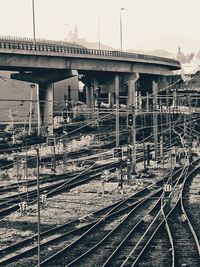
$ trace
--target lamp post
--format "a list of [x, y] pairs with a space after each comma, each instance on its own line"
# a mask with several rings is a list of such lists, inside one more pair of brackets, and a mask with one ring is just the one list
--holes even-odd
[[[35, 19], [35, 9], [34, 0], [32, 0], [32, 11], [33, 27], [33, 34], [34, 46], [35, 48], [36, 38], [36, 34]], [[38, 111], [38, 135], [40, 135], [41, 131], [40, 115], [40, 109], [39, 94], [39, 87], [37, 83], [37, 95]]]
[[120, 8], [120, 44], [121, 52], [123, 50], [122, 39], [123, 39], [122, 30], [123, 30], [122, 27], [122, 11], [126, 8]]
[[99, 51], [101, 49], [100, 36], [100, 18], [98, 18], [98, 45]]
[[33, 24], [33, 35], [34, 43], [36, 41], [36, 37], [35, 24], [35, 13], [34, 0], [32, 0], [32, 10]]
[[[37, 202], [38, 220], [37, 230], [38, 234], [38, 251], [37, 255], [38, 265], [36, 266], [40, 267], [40, 233], [40, 192], [39, 175], [39, 148], [36, 148], [37, 160]], [[32, 5], [33, 23], [33, 35], [34, 45], [36, 41], [35, 20], [35, 15], [34, 0], [32, 0]], [[37, 92], [38, 108], [39, 106], [39, 88], [37, 85]], [[40, 132], [40, 127], [38, 126], [38, 135]], [[39, 107], [38, 109], [38, 118], [39, 118], [40, 115], [39, 111]], [[39, 119], [38, 120], [38, 124], [39, 124], [39, 120]]]

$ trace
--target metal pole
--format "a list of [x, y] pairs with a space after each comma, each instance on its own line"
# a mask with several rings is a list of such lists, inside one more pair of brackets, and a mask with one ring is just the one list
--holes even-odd
[[31, 99], [30, 106], [30, 110], [29, 114], [30, 112], [29, 117], [29, 130], [28, 135], [30, 136], [31, 135], [32, 123], [32, 108], [33, 102], [32, 104], [33, 96], [33, 89], [31, 85]]
[[37, 158], [37, 198], [38, 214], [38, 267], [40, 267], [40, 191], [39, 176], [39, 148], [36, 148]]
[[144, 160], [143, 161], [144, 167], [144, 171], [146, 171], [146, 160], [145, 145], [145, 140], [144, 142], [145, 136], [144, 132], [145, 124], [145, 113], [143, 116], [143, 154]]
[[131, 153], [132, 153], [130, 145], [128, 145], [127, 148], [127, 181], [129, 186], [131, 183]]
[[136, 172], [136, 117], [135, 102], [135, 92], [134, 95], [134, 100], [133, 104], [134, 103], [132, 107], [133, 119], [132, 134], [132, 174], [135, 174]]
[[26, 163], [25, 168], [25, 173], [26, 181], [27, 195], [27, 202], [28, 200], [28, 176], [27, 161], [27, 148], [28, 150], [27, 145], [27, 139], [26, 142], [26, 146], [25, 161], [25, 165]]
[[146, 95], [147, 99], [146, 108], [146, 112], [149, 112], [149, 92], [147, 90], [147, 97]]
[[189, 108], [189, 129], [190, 127], [189, 136], [189, 152], [188, 150], [189, 154], [189, 164], [191, 160], [191, 154], [192, 150], [191, 152], [192, 144], [192, 134], [191, 136], [192, 131], [192, 127], [191, 122], [192, 124], [191, 109], [191, 95], [188, 96], [188, 100], [189, 104], [188, 102]]
[[41, 121], [40, 108], [39, 93], [39, 87], [40, 86], [36, 85], [37, 89], [37, 109], [38, 113], [37, 111], [38, 119], [38, 135], [42, 134], [41, 133]]
[[157, 149], [158, 141], [158, 124], [157, 107], [157, 93], [158, 87], [157, 89], [157, 84], [154, 80], [153, 83], [153, 132], [154, 142], [155, 158], [155, 162], [157, 162], [158, 158], [158, 153]]
[[122, 157], [119, 157], [120, 165], [120, 177], [121, 189], [123, 189], [123, 175], [122, 171], [123, 165], [122, 167], [123, 162], [122, 161]]
[[19, 159], [18, 154], [16, 159], [17, 163], [17, 176], [18, 186], [19, 184]]
[[169, 107], [169, 133], [170, 147], [170, 165], [171, 171], [173, 166], [172, 159], [172, 139], [171, 124], [171, 119], [170, 106]]
[[115, 75], [115, 91], [116, 107], [116, 147], [120, 146], [119, 145], [119, 75]]
[[150, 145], [148, 142], [147, 147], [147, 164], [149, 167], [150, 163]]
[[123, 8], [121, 8], [120, 11], [120, 43], [121, 53], [123, 49], [122, 42], [122, 37], [123, 39], [122, 32], [122, 12], [121, 11], [125, 9]]
[[164, 159], [164, 139], [163, 124], [163, 115], [162, 104], [162, 100], [161, 102], [161, 110], [160, 117], [161, 131], [160, 146], [160, 158], [162, 161], [163, 173], [163, 177], [164, 175], [164, 164], [165, 166]]
[[33, 35], [34, 43], [36, 41], [36, 37], [35, 24], [35, 11], [34, 4], [34, 0], [32, 0], [32, 12], [33, 16], [32, 14], [33, 20]]

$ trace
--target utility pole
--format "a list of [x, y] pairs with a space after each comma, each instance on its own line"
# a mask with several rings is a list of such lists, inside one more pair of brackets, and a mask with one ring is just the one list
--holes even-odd
[[173, 166], [172, 161], [172, 139], [171, 124], [171, 119], [170, 106], [169, 107], [169, 132], [170, 146], [170, 167], [172, 171]]
[[145, 145], [145, 140], [144, 142], [145, 136], [144, 132], [145, 122], [145, 113], [143, 116], [143, 155], [144, 161], [143, 159], [144, 167], [144, 171], [146, 171], [146, 160]]
[[146, 106], [146, 112], [149, 112], [149, 92], [147, 90], [147, 94], [146, 99], [147, 99]]
[[119, 75], [115, 75], [115, 91], [116, 107], [116, 148], [119, 147]]
[[189, 143], [188, 141], [189, 145], [189, 156], [188, 154], [189, 158], [189, 164], [191, 160], [191, 156], [192, 152], [191, 154], [192, 140], [192, 134], [191, 136], [192, 128], [192, 124], [191, 126], [192, 121], [190, 120], [192, 120], [191, 113], [191, 97], [189, 94], [188, 98], [189, 112], [189, 129], [190, 127], [189, 136]]
[[[169, 87], [167, 86], [167, 88], [166, 88], [166, 107], [168, 111], [170, 109], [170, 106], [169, 106]], [[166, 116], [166, 123], [168, 123], [170, 121], [168, 120], [169, 118], [168, 116]], [[167, 84], [168, 85], [168, 84]]]
[[28, 150], [27, 145], [27, 139], [26, 142], [26, 146], [25, 161], [25, 165], [26, 163], [25, 168], [25, 173], [26, 181], [27, 195], [27, 202], [28, 200], [28, 170], [27, 166], [28, 162], [27, 157], [27, 148]]
[[126, 8], [120, 8], [120, 43], [121, 53], [123, 50], [123, 36], [122, 21], [122, 11]]
[[40, 189], [39, 174], [39, 148], [36, 148], [37, 160], [37, 201], [38, 217], [38, 230], [37, 228], [38, 232], [38, 267], [40, 267]]
[[67, 153], [66, 150], [66, 137], [64, 134], [63, 139], [63, 171], [65, 174], [66, 168], [67, 159], [66, 156], [67, 158], [66, 153]]
[[[40, 110], [39, 95], [39, 86], [37, 85], [36, 84], [37, 88], [37, 100], [38, 106], [37, 104], [38, 122], [38, 136], [40, 136], [41, 132], [41, 123], [40, 118], [41, 120], [40, 115]], [[32, 22], [33, 28], [33, 37], [34, 47], [36, 43], [36, 33], [35, 18], [35, 9], [34, 0], [32, 0], [32, 18], [33, 24]]]
[[39, 93], [39, 87], [40, 86], [36, 85], [37, 89], [37, 108], [38, 122], [38, 136], [40, 136], [41, 132], [41, 119], [40, 108]]
[[[120, 147], [119, 146], [119, 75], [115, 75], [115, 91], [116, 107], [116, 148]], [[118, 156], [119, 163], [120, 167], [121, 183], [121, 189], [123, 185], [122, 184], [122, 157], [120, 156]]]
[[136, 172], [136, 117], [135, 102], [135, 93], [134, 96], [133, 102], [134, 104], [132, 106], [133, 121], [132, 130], [132, 174], [135, 174]]
[[163, 114], [162, 105], [162, 101], [161, 99], [160, 108], [161, 106], [160, 113], [160, 119], [161, 129], [160, 144], [160, 157], [162, 161], [163, 171], [163, 176], [164, 174], [164, 163], [165, 165], [164, 160], [164, 139], [163, 124]]
[[33, 34], [34, 44], [36, 41], [36, 37], [35, 22], [35, 13], [34, 0], [32, 0], [32, 12], [33, 26]]
[[150, 163], [150, 145], [148, 142], [147, 147], [147, 164], [149, 167]]
[[30, 104], [29, 117], [29, 130], [28, 135], [30, 136], [31, 135], [32, 125], [32, 114], [33, 106], [32, 108], [33, 104], [33, 101], [32, 103], [33, 99], [33, 85], [32, 84], [30, 85], [31, 91], [31, 100]]
[[156, 82], [154, 80], [153, 82], [153, 135], [154, 141], [155, 157], [155, 162], [157, 162], [158, 158], [158, 153], [157, 149], [158, 143], [158, 124], [157, 107], [157, 93], [158, 87]]
[[127, 180], [129, 186], [131, 183], [131, 158], [132, 150], [130, 144], [128, 144], [127, 147]]

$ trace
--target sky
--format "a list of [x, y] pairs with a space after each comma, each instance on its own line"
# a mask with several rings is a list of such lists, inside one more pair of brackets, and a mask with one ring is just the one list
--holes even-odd
[[[98, 42], [98, 22], [100, 33], [100, 42], [104, 44], [109, 45], [117, 49], [120, 48], [120, 9], [125, 8], [121, 13], [122, 18], [123, 50], [132, 49], [144, 49], [162, 48], [170, 50], [175, 50], [177, 45], [181, 46], [185, 52], [194, 52], [200, 44], [200, 31], [199, 33], [200, 23], [199, 13], [200, 7], [200, 0], [109, 0], [34, 0], [35, 7], [36, 37], [54, 40], [64, 40], [68, 34], [70, 30], [74, 31], [75, 25], [78, 28], [80, 37], [92, 42]], [[32, 22], [32, 0], [0, 0], [0, 35], [22, 36], [27, 37], [33, 37]]]

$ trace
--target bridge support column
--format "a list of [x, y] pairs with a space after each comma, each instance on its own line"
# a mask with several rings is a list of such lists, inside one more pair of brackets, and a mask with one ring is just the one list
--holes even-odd
[[93, 118], [94, 116], [94, 89], [92, 85], [90, 84], [89, 83], [86, 87], [86, 102], [88, 109], [88, 116], [89, 118]]
[[53, 109], [54, 91], [54, 84], [52, 83], [40, 83], [39, 86], [39, 95], [40, 107], [41, 125], [43, 126], [47, 126], [48, 128], [48, 133], [49, 135], [53, 135]]
[[138, 73], [135, 73], [131, 74], [128, 78], [128, 91], [127, 106], [131, 106], [132, 105], [136, 106], [136, 103], [134, 103], [136, 94], [136, 83], [139, 78], [139, 74]]

